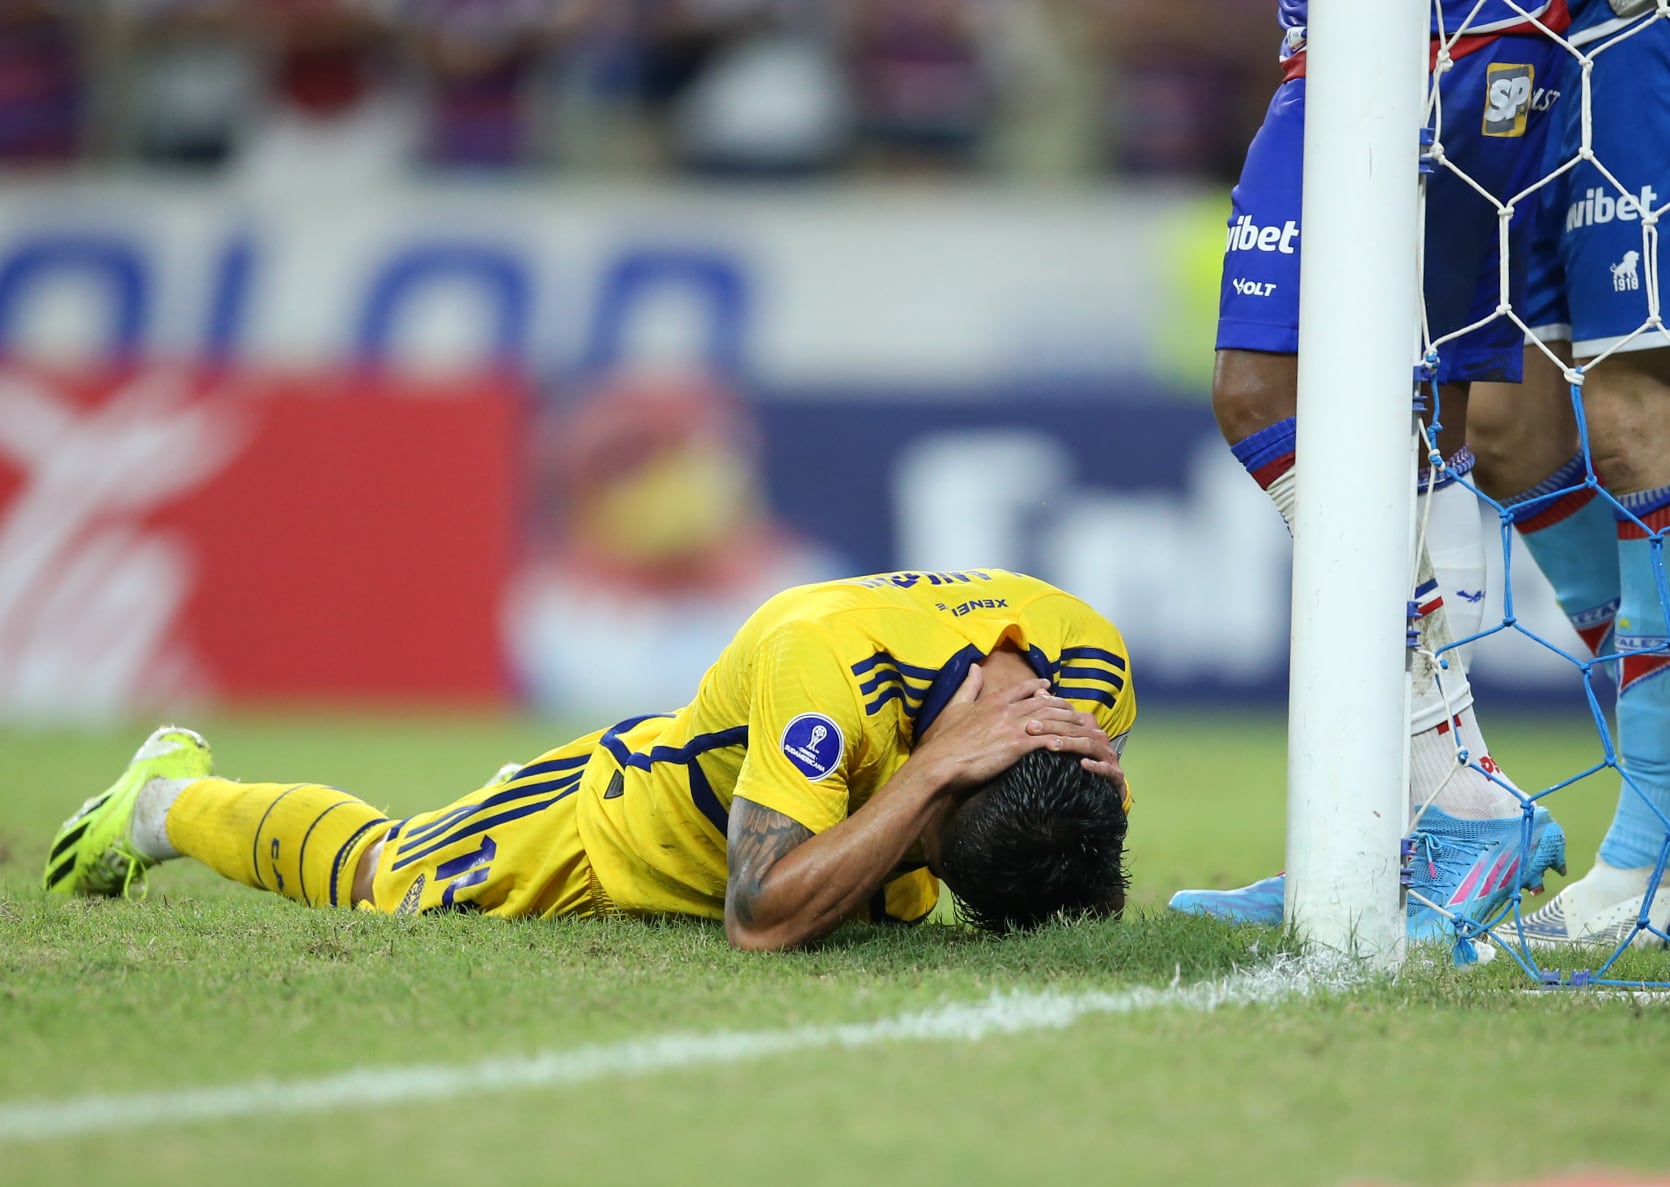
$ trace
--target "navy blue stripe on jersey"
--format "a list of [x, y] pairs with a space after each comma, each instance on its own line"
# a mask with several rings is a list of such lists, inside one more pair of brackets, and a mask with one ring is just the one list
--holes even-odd
[[866, 695], [870, 695], [886, 684], [894, 684], [902, 688], [906, 687], [904, 676], [896, 668], [889, 665], [882, 665], [874, 668], [871, 677], [860, 684], [860, 691]]
[[1125, 659], [1117, 654], [1098, 648], [1082, 646], [1062, 648], [1059, 658], [1062, 663], [1079, 659], [1096, 660], [1107, 664], [1120, 671], [1125, 671], [1127, 666]]
[[607, 736], [617, 736], [629, 730], [646, 721], [654, 719], [667, 719], [675, 714], [662, 712], [639, 715], [629, 718], [617, 723], [605, 732]]
[[692, 799], [698, 809], [724, 838], [728, 835], [728, 813], [714, 791], [698, 761], [693, 759], [686, 765]]
[[590, 760], [591, 754], [587, 754], [531, 764], [520, 768], [504, 782], [518, 782], [530, 779], [560, 774], [583, 766]]
[[583, 775], [582, 771], [569, 774], [560, 779], [529, 782], [514, 781], [485, 799], [458, 806], [412, 830], [403, 837], [399, 846], [401, 853], [428, 842], [470, 817], [499, 805], [536, 797], [550, 790], [560, 790], [579, 781]]
[[[866, 716], [872, 716], [891, 700], [898, 700], [904, 703], [904, 695], [898, 688], [889, 688], [879, 696], [865, 703]], [[911, 708], [907, 706], [906, 711], [908, 716]]]
[[498, 806], [533, 798], [552, 792], [569, 790], [577, 786], [585, 773], [580, 769], [557, 779], [527, 783], [515, 781], [483, 800], [460, 805], [405, 835], [398, 848], [398, 855], [402, 857], [419, 846], [424, 846], [466, 820]]
[[852, 665], [850, 669], [855, 676], [860, 676], [881, 664], [897, 669], [912, 677], [930, 680], [938, 674], [936, 670], [902, 663], [885, 650], [880, 650], [869, 657]]
[[1057, 685], [1054, 690], [1055, 695], [1069, 700], [1082, 701], [1093, 701], [1113, 708], [1116, 703], [1116, 695], [1101, 687], [1081, 685]]
[[[869, 698], [865, 703], [866, 716], [872, 716], [890, 701], [900, 700], [904, 705], [907, 716], [914, 717], [919, 712], [922, 701], [939, 675], [938, 671], [900, 662], [883, 649], [851, 666], [850, 670], [856, 678], [872, 672], [868, 680], [863, 680], [859, 686], [860, 693]], [[929, 686], [921, 689], [910, 681], [923, 682]]]
[[[1052, 682], [1052, 690], [1056, 695], [1071, 700], [1096, 702], [1111, 708], [1116, 706], [1118, 694], [1125, 687], [1125, 678], [1117, 673], [1125, 671], [1126, 665], [1122, 657], [1100, 648], [1079, 646], [1063, 648], [1058, 659], [1052, 663], [1037, 646], [1030, 649], [1031, 665]], [[1088, 662], [1101, 663], [1117, 670], [1088, 666]]]
[[913, 720], [914, 730], [917, 738], [931, 726], [962, 684], [971, 666], [985, 658], [983, 653], [972, 644], [964, 647], [950, 658], [937, 674]]
[[438, 865], [434, 872], [437, 881], [451, 880], [490, 860], [496, 851], [496, 845], [489, 839], [484, 841], [481, 847], [467, 852]]
[[873, 685], [884, 677], [895, 677], [899, 675], [918, 681], [931, 681], [937, 677], [938, 673], [936, 669], [920, 667], [899, 661], [886, 651], [882, 649], [866, 659], [852, 665], [851, 670], [855, 678], [873, 670], [878, 670], [878, 676], [869, 683]]
[[747, 746], [749, 727], [745, 724], [697, 736], [681, 747], [655, 746], [644, 752], [631, 752], [613, 730], [604, 734], [600, 743], [611, 755], [620, 766], [648, 770], [653, 764], [670, 762], [688, 765], [696, 756], [711, 750], [738, 745]]
[[655, 763], [671, 763], [685, 766], [692, 802], [702, 814], [724, 836], [728, 831], [728, 815], [696, 759], [703, 753], [732, 746], [748, 747], [749, 728], [746, 724], [695, 736], [683, 746], [652, 746], [648, 751], [632, 752], [617, 734], [634, 722], [615, 727], [602, 736], [600, 744], [622, 768], [649, 770]]
[[[907, 715], [914, 715], [928, 689], [919, 689], [905, 682], [904, 677], [889, 669], [878, 670], [878, 675], [860, 689], [866, 695], [875, 692], [865, 703], [866, 716], [872, 716], [890, 701], [898, 700], [904, 703]], [[893, 682], [882, 685], [880, 670], [888, 673]], [[879, 692], [874, 691], [879, 685]]]
[[[914, 703], [919, 703], [926, 691], [925, 687], [920, 688], [908, 682], [906, 677], [895, 669], [883, 667], [877, 669], [871, 679], [860, 684], [860, 692], [867, 696], [879, 691], [882, 698], [902, 696]], [[931, 683], [932, 675], [920, 679]]]
[[1116, 692], [1124, 688], [1124, 678], [1103, 669], [1078, 666], [1063, 666], [1057, 669], [1056, 676], [1057, 681], [1072, 680], [1088, 680], [1110, 685]]
[[[550, 798], [521, 804], [494, 815], [475, 820], [445, 837], [411, 853], [404, 855], [394, 862], [392, 870], [396, 871], [448, 846], [498, 826], [543, 810], [575, 793], [578, 789], [578, 782]], [[549, 784], [543, 790], [550, 790]]]

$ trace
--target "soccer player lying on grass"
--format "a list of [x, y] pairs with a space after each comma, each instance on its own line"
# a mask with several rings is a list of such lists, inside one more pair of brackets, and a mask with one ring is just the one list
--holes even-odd
[[681, 710], [631, 719], [543, 754], [445, 808], [395, 821], [351, 794], [317, 784], [241, 783], [213, 776], [208, 744], [189, 730], [167, 727], [153, 734], [118, 781], [67, 821], [52, 844], [44, 885], [53, 894], [128, 894], [156, 862], [190, 855], [228, 878], [318, 907], [355, 905], [402, 915], [449, 907], [505, 916], [686, 915], [724, 920], [728, 940], [740, 949], [780, 949], [819, 940], [851, 917], [916, 922], [934, 909], [942, 876], [972, 922], [995, 931], [1034, 926], [1060, 913], [1118, 914], [1124, 902], [1123, 852], [1129, 796], [1119, 757], [1136, 709], [1120, 632], [1083, 602], [1039, 580], [997, 569], [950, 573], [893, 573], [798, 587], [775, 596], [749, 618]]

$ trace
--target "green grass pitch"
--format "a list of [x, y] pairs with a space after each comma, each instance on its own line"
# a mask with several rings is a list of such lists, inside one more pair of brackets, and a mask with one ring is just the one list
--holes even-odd
[[[1398, 978], [1338, 995], [1219, 1010], [1149, 1009], [972, 1041], [886, 1042], [386, 1105], [172, 1124], [38, 1140], [0, 1137], [0, 1183], [162, 1184], [697, 1183], [1509, 1184], [1596, 1166], [1654, 1172], [1669, 1162], [1659, 1130], [1670, 1041], [1670, 1006], [1614, 994], [1533, 992], [1506, 959], [1467, 972], [1418, 958]], [[997, 941], [938, 925], [908, 931], [850, 926], [817, 951], [773, 956], [732, 953], [712, 925], [577, 921], [549, 923], [309, 912], [181, 864], [155, 873], [149, 901], [47, 903], [36, 890], [43, 850], [59, 820], [116, 773], [148, 728], [0, 733], [0, 1122], [20, 1102], [280, 1081], [417, 1064], [446, 1066], [660, 1036], [859, 1023], [1015, 990], [1111, 991], [1213, 980], [1262, 962], [1289, 942], [1280, 932], [1166, 917], [1164, 899], [1178, 885], [1233, 885], [1281, 867], [1285, 730], [1279, 717], [1179, 716], [1148, 711], [1126, 757], [1138, 801], [1132, 829], [1133, 908], [1125, 920]], [[505, 759], [524, 758], [568, 736], [562, 728], [521, 718], [349, 714], [234, 716], [200, 723], [234, 777], [329, 781], [400, 812], [433, 806], [475, 785]], [[1599, 757], [1592, 729], [1567, 718], [1498, 723], [1492, 751], [1524, 785], [1545, 786]], [[1595, 778], [1555, 798], [1580, 873], [1610, 817], [1616, 784]], [[1628, 962], [1630, 976], [1670, 980], [1670, 955], [1640, 953]]]

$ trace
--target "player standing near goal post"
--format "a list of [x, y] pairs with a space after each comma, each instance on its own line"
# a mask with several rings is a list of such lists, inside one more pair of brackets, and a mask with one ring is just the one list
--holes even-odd
[[[1659, 225], [1670, 204], [1670, 19], [1649, 0], [1573, 0], [1568, 41], [1593, 60], [1589, 83], [1593, 159], [1579, 159], [1584, 144], [1581, 61], [1568, 56], [1544, 173], [1578, 162], [1542, 190], [1523, 321], [1562, 360], [1585, 367], [1581, 392], [1592, 458], [1583, 457], [1569, 386], [1561, 370], [1539, 347], [1526, 347], [1524, 388], [1490, 385], [1480, 389], [1469, 437], [1480, 457], [1475, 477], [1480, 489], [1503, 505], [1580, 637], [1617, 677], [1617, 747], [1623, 780], [1616, 812], [1592, 869], [1522, 920], [1526, 938], [1534, 944], [1664, 942], [1638, 927], [1649, 883], [1670, 834], [1670, 644], [1653, 536], [1670, 526], [1670, 339], [1659, 317], [1670, 270], [1659, 242]], [[1670, 893], [1660, 888], [1645, 917], [1662, 934], [1670, 923]], [[1592, 465], [1612, 499], [1585, 484]], [[1510, 921], [1501, 934], [1517, 937]]]
[[[1212, 406], [1227, 443], [1293, 528], [1295, 506], [1301, 192], [1307, 54], [1305, 0], [1280, 0], [1282, 80], [1250, 149], [1233, 200], [1222, 279]], [[1530, 853], [1521, 865], [1524, 799], [1491, 759], [1480, 732], [1464, 670], [1452, 663], [1441, 684], [1431, 663], [1417, 665], [1411, 733], [1411, 802], [1415, 809], [1407, 934], [1414, 940], [1454, 935], [1452, 917], [1485, 920], [1520, 887], [1539, 888], [1546, 868], [1564, 868], [1564, 835], [1542, 807], [1534, 809]], [[1561, 31], [1567, 18], [1562, 0], [1436, 0], [1432, 18], [1433, 58], [1451, 61], [1435, 74], [1444, 150], [1465, 173], [1491, 194], [1506, 200], [1537, 178], [1562, 50], [1536, 23]], [[1428, 525], [1413, 592], [1421, 652], [1429, 654], [1477, 632], [1482, 613], [1484, 556], [1481, 521], [1475, 497], [1453, 481], [1473, 465], [1465, 444], [1466, 400], [1471, 382], [1520, 379], [1522, 332], [1506, 318], [1497, 318], [1445, 344], [1438, 367], [1444, 411], [1439, 443], [1447, 467], [1432, 490], [1422, 474], [1422, 513]], [[1444, 169], [1430, 175], [1426, 191], [1423, 295], [1430, 332], [1435, 339], [1491, 317], [1499, 300], [1498, 206]], [[1280, 875], [1233, 891], [1182, 891], [1171, 900], [1173, 909], [1274, 924], [1282, 918], [1285, 885]], [[1514, 221], [1515, 242], [1527, 238], [1530, 218]], [[1510, 270], [1510, 290], [1523, 291], [1523, 270]], [[1472, 757], [1470, 765], [1457, 761], [1460, 747]]]
[[214, 776], [207, 743], [193, 732], [168, 726], [152, 735], [119, 780], [68, 820], [53, 841], [43, 879], [49, 894], [126, 895], [158, 861], [189, 855], [226, 877], [315, 907], [358, 906], [401, 915], [454, 908], [501, 916], [682, 915], [721, 919], [734, 946], [770, 950], [814, 942], [851, 917], [915, 923], [935, 907], [942, 875], [969, 921], [992, 930], [1035, 926], [1059, 914], [1117, 915], [1125, 900], [1123, 857], [1129, 795], [1118, 756], [1137, 712], [1124, 642], [1116, 628], [1082, 601], [1037, 579], [996, 569], [943, 573], [895, 573], [796, 587], [771, 598], [747, 620], [682, 709], [632, 718], [502, 771], [492, 783], [444, 808], [396, 820], [347, 792], [312, 783], [242, 783]]

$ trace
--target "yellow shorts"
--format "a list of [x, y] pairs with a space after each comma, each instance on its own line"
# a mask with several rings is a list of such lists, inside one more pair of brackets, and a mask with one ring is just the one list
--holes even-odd
[[477, 790], [445, 808], [400, 819], [386, 835], [374, 874], [371, 906], [386, 913], [410, 915], [438, 909], [469, 910], [505, 917], [599, 914], [608, 908], [582, 847], [576, 822], [580, 788], [601, 730], [537, 757], [503, 782]]

